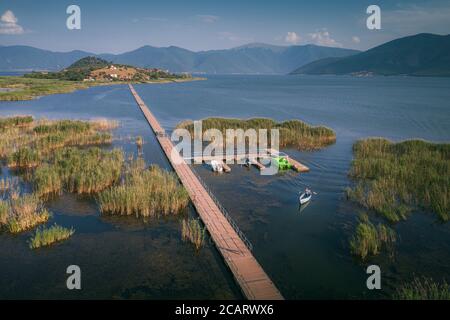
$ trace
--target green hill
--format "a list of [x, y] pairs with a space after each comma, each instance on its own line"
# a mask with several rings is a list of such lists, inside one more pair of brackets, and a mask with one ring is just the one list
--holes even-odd
[[400, 75], [427, 76], [450, 76], [450, 35], [419, 34], [394, 40], [361, 53], [348, 57], [336, 59], [323, 59], [303, 66], [293, 71], [291, 74], [359, 74]]

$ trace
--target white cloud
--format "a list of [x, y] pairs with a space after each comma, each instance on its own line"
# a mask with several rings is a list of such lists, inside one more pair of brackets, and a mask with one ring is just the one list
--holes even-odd
[[338, 47], [342, 47], [342, 44], [333, 39], [328, 31], [325, 28], [312, 33], [307, 34], [314, 44], [323, 46]]
[[355, 43], [360, 43], [361, 41], [359, 37], [357, 36], [352, 36], [352, 42]]
[[24, 31], [23, 27], [18, 24], [18, 20], [17, 18], [11, 10], [6, 10], [0, 18], [0, 34], [8, 34], [13, 35], [22, 34], [25, 32]]
[[205, 23], [213, 23], [219, 20], [219, 17], [214, 15], [197, 15], [196, 18]]
[[288, 43], [293, 44], [297, 44], [301, 41], [301, 37], [294, 32], [287, 32], [287, 35], [285, 37], [285, 41]]

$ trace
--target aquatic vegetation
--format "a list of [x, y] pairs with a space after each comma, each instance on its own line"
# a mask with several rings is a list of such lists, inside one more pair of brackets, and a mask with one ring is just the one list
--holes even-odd
[[67, 93], [75, 91], [75, 90], [88, 88], [92, 86], [104, 84], [100, 82], [67, 81], [64, 81], [56, 79], [37, 79], [25, 77], [5, 76], [0, 76], [0, 87], [11, 89], [10, 91], [0, 92], [0, 101], [7, 101], [30, 100], [40, 96], [61, 93]]
[[[336, 139], [336, 134], [332, 129], [322, 126], [312, 126], [300, 120], [292, 120], [281, 122], [277, 122], [271, 119], [263, 118], [255, 118], [244, 120], [240, 119], [222, 118], [208, 118], [202, 120], [202, 128], [203, 132], [209, 129], [218, 129], [225, 135], [226, 129], [243, 129], [241, 130], [253, 129], [257, 130], [262, 129], [279, 129], [280, 137], [280, 147], [294, 147], [300, 150], [314, 150], [322, 148], [335, 143]], [[193, 121], [184, 121], [177, 125], [177, 128], [183, 128], [188, 130], [193, 137], [194, 132]], [[271, 141], [269, 136], [268, 142]]]
[[448, 221], [450, 217], [450, 144], [436, 144], [419, 140], [412, 140], [396, 143], [380, 138], [373, 138], [359, 141], [353, 146], [354, 158], [349, 175], [356, 181], [356, 185], [346, 191], [349, 199], [357, 202], [366, 208], [373, 210], [392, 222], [396, 222], [407, 218], [409, 212], [415, 208], [426, 210], [436, 213], [442, 221]]
[[8, 167], [15, 168], [31, 168], [35, 167], [40, 163], [41, 157], [40, 153], [37, 151], [28, 147], [23, 147], [18, 150], [10, 155], [7, 160]]
[[111, 130], [116, 128], [119, 126], [119, 122], [116, 120], [112, 120], [104, 118], [98, 118], [96, 119], [90, 120], [90, 122], [93, 128], [97, 130], [102, 131]]
[[182, 220], [182, 240], [191, 242], [195, 247], [198, 251], [204, 245], [205, 241], [205, 233], [206, 231], [205, 227], [202, 227], [199, 219], [188, 218]]
[[360, 221], [356, 228], [355, 234], [353, 236], [350, 240], [350, 245], [351, 253], [359, 257], [363, 260], [370, 255], [375, 255], [379, 254], [383, 246], [388, 247], [396, 241], [396, 232], [383, 224], [378, 224], [378, 226], [373, 225], [366, 214], [362, 214], [360, 217]]
[[127, 167], [124, 179], [122, 183], [105, 190], [98, 195], [98, 201], [101, 212], [106, 214], [129, 215], [134, 215], [137, 217], [149, 217], [179, 213], [187, 207], [189, 200], [186, 190], [180, 184], [175, 174], [166, 171], [154, 165], [145, 170], [145, 163], [143, 159], [138, 159], [131, 162]]
[[19, 182], [17, 177], [12, 177], [8, 178], [0, 178], [0, 195], [5, 193], [9, 191], [17, 189]]
[[142, 136], [137, 136], [136, 139], [136, 144], [138, 148], [142, 148], [144, 141], [143, 143], [143, 139]]
[[119, 149], [115, 149], [111, 151], [104, 151], [98, 148], [93, 147], [86, 150], [82, 150], [75, 148], [64, 148], [56, 151], [47, 163], [36, 169], [33, 178], [33, 182], [37, 195], [44, 196], [55, 194], [59, 194], [64, 190], [68, 192], [90, 194], [99, 192], [107, 188], [115, 183], [119, 180], [124, 160], [123, 152]]
[[17, 195], [13, 195], [7, 200], [0, 200], [0, 227], [12, 233], [18, 233], [30, 229], [39, 224], [46, 222], [49, 218], [50, 214], [44, 207], [42, 202], [36, 194], [26, 194], [21, 196]]
[[16, 116], [14, 117], [0, 119], [0, 130], [1, 130], [12, 127], [25, 126], [30, 124], [34, 121], [32, 116]]
[[34, 249], [45, 246], [48, 246], [56, 242], [59, 242], [69, 238], [74, 234], [75, 230], [73, 228], [69, 229], [55, 224], [51, 227], [47, 228], [37, 229], [34, 236], [30, 239], [29, 243], [30, 249]]
[[415, 277], [413, 281], [402, 286], [396, 292], [393, 297], [394, 299], [403, 300], [450, 300], [450, 286], [444, 281], [440, 283], [433, 281], [433, 279], [424, 277], [420, 278]]
[[[56, 149], [71, 146], [79, 146], [108, 144], [112, 142], [112, 135], [108, 132], [103, 132], [116, 126], [117, 122], [104, 119], [92, 121], [62, 120], [41, 120], [35, 121], [30, 117], [15, 117], [11, 118], [0, 118], [0, 120], [7, 124], [3, 130], [0, 130], [0, 158], [7, 158], [9, 167], [24, 168], [36, 167], [47, 155]], [[23, 123], [27, 123], [26, 127]]]

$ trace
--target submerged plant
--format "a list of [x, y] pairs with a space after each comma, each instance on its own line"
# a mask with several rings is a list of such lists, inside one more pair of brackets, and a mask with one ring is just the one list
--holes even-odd
[[48, 246], [56, 242], [59, 242], [63, 240], [67, 239], [74, 234], [75, 230], [73, 228], [69, 229], [55, 224], [51, 227], [47, 228], [37, 229], [34, 236], [30, 239], [29, 243], [30, 249], [34, 249], [45, 246]]
[[205, 241], [205, 235], [206, 229], [201, 226], [199, 219], [188, 218], [182, 220], [182, 240], [191, 242], [195, 247], [198, 251], [204, 245]]

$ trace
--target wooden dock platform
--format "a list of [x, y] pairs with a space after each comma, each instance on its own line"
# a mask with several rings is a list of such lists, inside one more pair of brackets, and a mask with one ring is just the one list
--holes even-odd
[[206, 227], [217, 248], [223, 257], [246, 298], [250, 300], [279, 300], [284, 298], [269, 277], [255, 258], [246, 244], [232, 225], [227, 217], [225, 212], [209, 192], [178, 152], [172, 152], [174, 146], [164, 130], [134, 89], [130, 83], [129, 88], [149, 124], [154, 132], [159, 142], [161, 147], [188, 193], [199, 215]]

